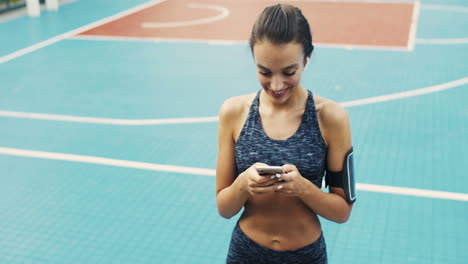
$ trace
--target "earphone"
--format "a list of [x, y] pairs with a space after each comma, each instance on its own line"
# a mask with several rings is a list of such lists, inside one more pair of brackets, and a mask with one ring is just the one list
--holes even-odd
[[304, 67], [304, 72], [306, 70], [309, 63], [310, 59], [308, 56], [306, 59], [306, 63]]

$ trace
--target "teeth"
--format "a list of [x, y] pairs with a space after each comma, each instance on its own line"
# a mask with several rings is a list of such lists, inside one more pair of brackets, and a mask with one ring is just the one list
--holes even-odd
[[269, 90], [275, 95], [281, 95], [285, 93], [288, 88], [289, 90], [289, 87], [285, 88], [279, 91], [275, 91], [271, 89]]

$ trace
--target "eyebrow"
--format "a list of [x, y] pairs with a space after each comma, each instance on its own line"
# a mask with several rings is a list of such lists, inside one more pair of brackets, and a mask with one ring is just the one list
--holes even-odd
[[[293, 64], [288, 66], [282, 69], [285, 70], [298, 67], [299, 66], [296, 62], [296, 64]], [[265, 67], [260, 64], [256, 64], [258, 67], [264, 70], [271, 70]]]

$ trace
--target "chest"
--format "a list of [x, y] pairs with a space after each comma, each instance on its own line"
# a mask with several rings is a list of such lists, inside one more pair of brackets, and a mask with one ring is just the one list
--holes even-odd
[[296, 112], [279, 115], [275, 115], [266, 113], [260, 113], [260, 118], [262, 127], [265, 134], [272, 139], [277, 140], [284, 140], [289, 138], [293, 136], [299, 129], [301, 125], [303, 116], [303, 111], [296, 111]]

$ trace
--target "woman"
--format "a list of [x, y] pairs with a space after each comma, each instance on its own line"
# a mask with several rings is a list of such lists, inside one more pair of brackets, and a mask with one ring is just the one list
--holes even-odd
[[[251, 34], [250, 45], [258, 72], [258, 79], [263, 89], [254, 94], [235, 97], [227, 100], [220, 109], [219, 122], [219, 145], [216, 175], [216, 195], [218, 211], [222, 217], [231, 218], [244, 207], [244, 211], [233, 232], [226, 263], [327, 263], [327, 253], [318, 215], [335, 222], [344, 223], [349, 218], [355, 198], [354, 189], [350, 125], [346, 110], [339, 104], [313, 94], [300, 85], [301, 76], [312, 55], [313, 47], [309, 24], [298, 8], [285, 4], [279, 4], [265, 8], [255, 23]], [[266, 165], [283, 167], [285, 173], [274, 175], [260, 175], [255, 168]], [[327, 174], [326, 180], [330, 185], [330, 193], [320, 190], [325, 170]]]

